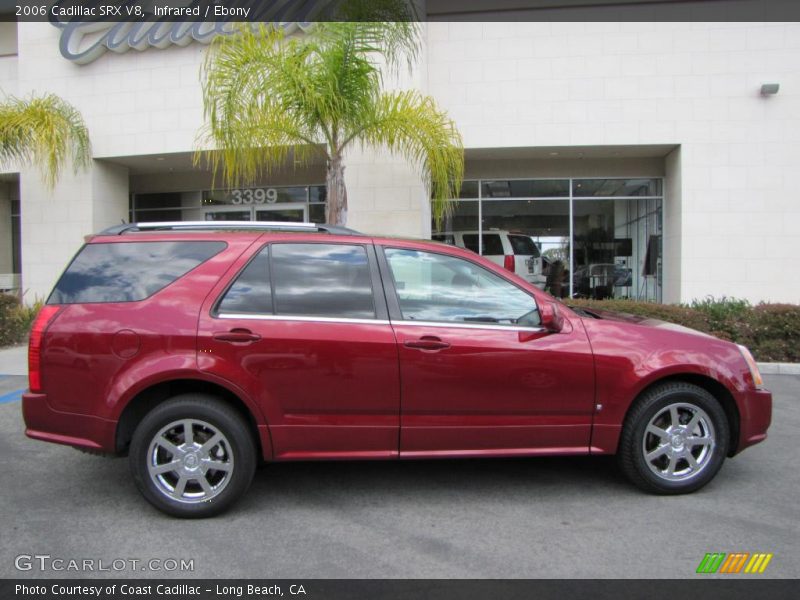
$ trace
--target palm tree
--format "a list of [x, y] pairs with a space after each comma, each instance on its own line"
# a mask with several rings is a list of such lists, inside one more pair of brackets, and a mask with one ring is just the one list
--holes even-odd
[[26, 99], [8, 97], [0, 103], [0, 165], [16, 161], [25, 164], [35, 164], [39, 166], [46, 185], [52, 189], [69, 157], [76, 168], [89, 166], [91, 158], [91, 149], [88, 131], [79, 112], [71, 105], [54, 94], [48, 94], [41, 96], [32, 96]]
[[215, 173], [221, 171], [226, 184], [232, 187], [248, 183], [282, 165], [290, 156], [302, 165], [318, 152], [326, 162], [327, 205], [326, 220], [337, 225], [346, 223], [347, 197], [344, 176], [344, 154], [354, 143], [364, 147], [384, 147], [412, 162], [419, 169], [432, 197], [432, 211], [438, 223], [449, 210], [448, 198], [456, 197], [463, 174], [463, 144], [454, 123], [432, 98], [415, 91], [381, 91], [382, 77], [378, 59], [382, 59], [388, 72], [395, 72], [404, 60], [410, 68], [419, 52], [419, 26], [412, 21], [389, 22], [318, 22], [308, 36], [288, 38], [279, 27], [265, 26], [243, 28], [235, 35], [217, 37], [210, 47], [202, 71], [204, 105], [207, 122], [199, 137], [199, 146], [217, 149], [207, 154]]

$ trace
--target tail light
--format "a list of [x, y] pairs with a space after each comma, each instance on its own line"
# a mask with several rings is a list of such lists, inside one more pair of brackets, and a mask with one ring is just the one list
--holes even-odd
[[504, 268], [514, 273], [516, 269], [515, 266], [515, 255], [504, 255]]
[[39, 312], [33, 324], [30, 335], [28, 355], [29, 379], [29, 387], [32, 392], [41, 392], [41, 353], [44, 333], [51, 322], [60, 309], [60, 306], [45, 305]]

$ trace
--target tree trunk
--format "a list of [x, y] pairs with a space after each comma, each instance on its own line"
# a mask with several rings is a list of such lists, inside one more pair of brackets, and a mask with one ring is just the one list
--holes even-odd
[[332, 157], [328, 164], [326, 176], [327, 195], [326, 216], [326, 222], [330, 224], [339, 225], [346, 225], [347, 219], [347, 194], [344, 177], [344, 167], [341, 154], [337, 154]]

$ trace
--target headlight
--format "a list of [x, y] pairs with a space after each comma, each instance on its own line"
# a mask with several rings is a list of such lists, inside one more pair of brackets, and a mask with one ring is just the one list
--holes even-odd
[[758, 368], [757, 364], [749, 350], [744, 345], [737, 345], [738, 348], [742, 356], [746, 362], [749, 368], [755, 387], [759, 389], [764, 387], [763, 380]]

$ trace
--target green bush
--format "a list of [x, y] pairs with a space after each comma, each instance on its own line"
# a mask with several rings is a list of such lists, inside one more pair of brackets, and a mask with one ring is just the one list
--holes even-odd
[[20, 343], [25, 341], [35, 318], [42, 304], [39, 300], [32, 306], [23, 306], [15, 296], [0, 293], [0, 347]]
[[709, 297], [703, 300], [697, 300], [685, 305], [668, 305], [628, 300], [597, 300], [574, 299], [568, 301], [568, 305], [625, 313], [662, 320], [678, 324], [747, 346], [759, 362], [800, 362], [800, 305], [763, 303], [753, 306], [746, 300], [725, 297], [718, 299]]

